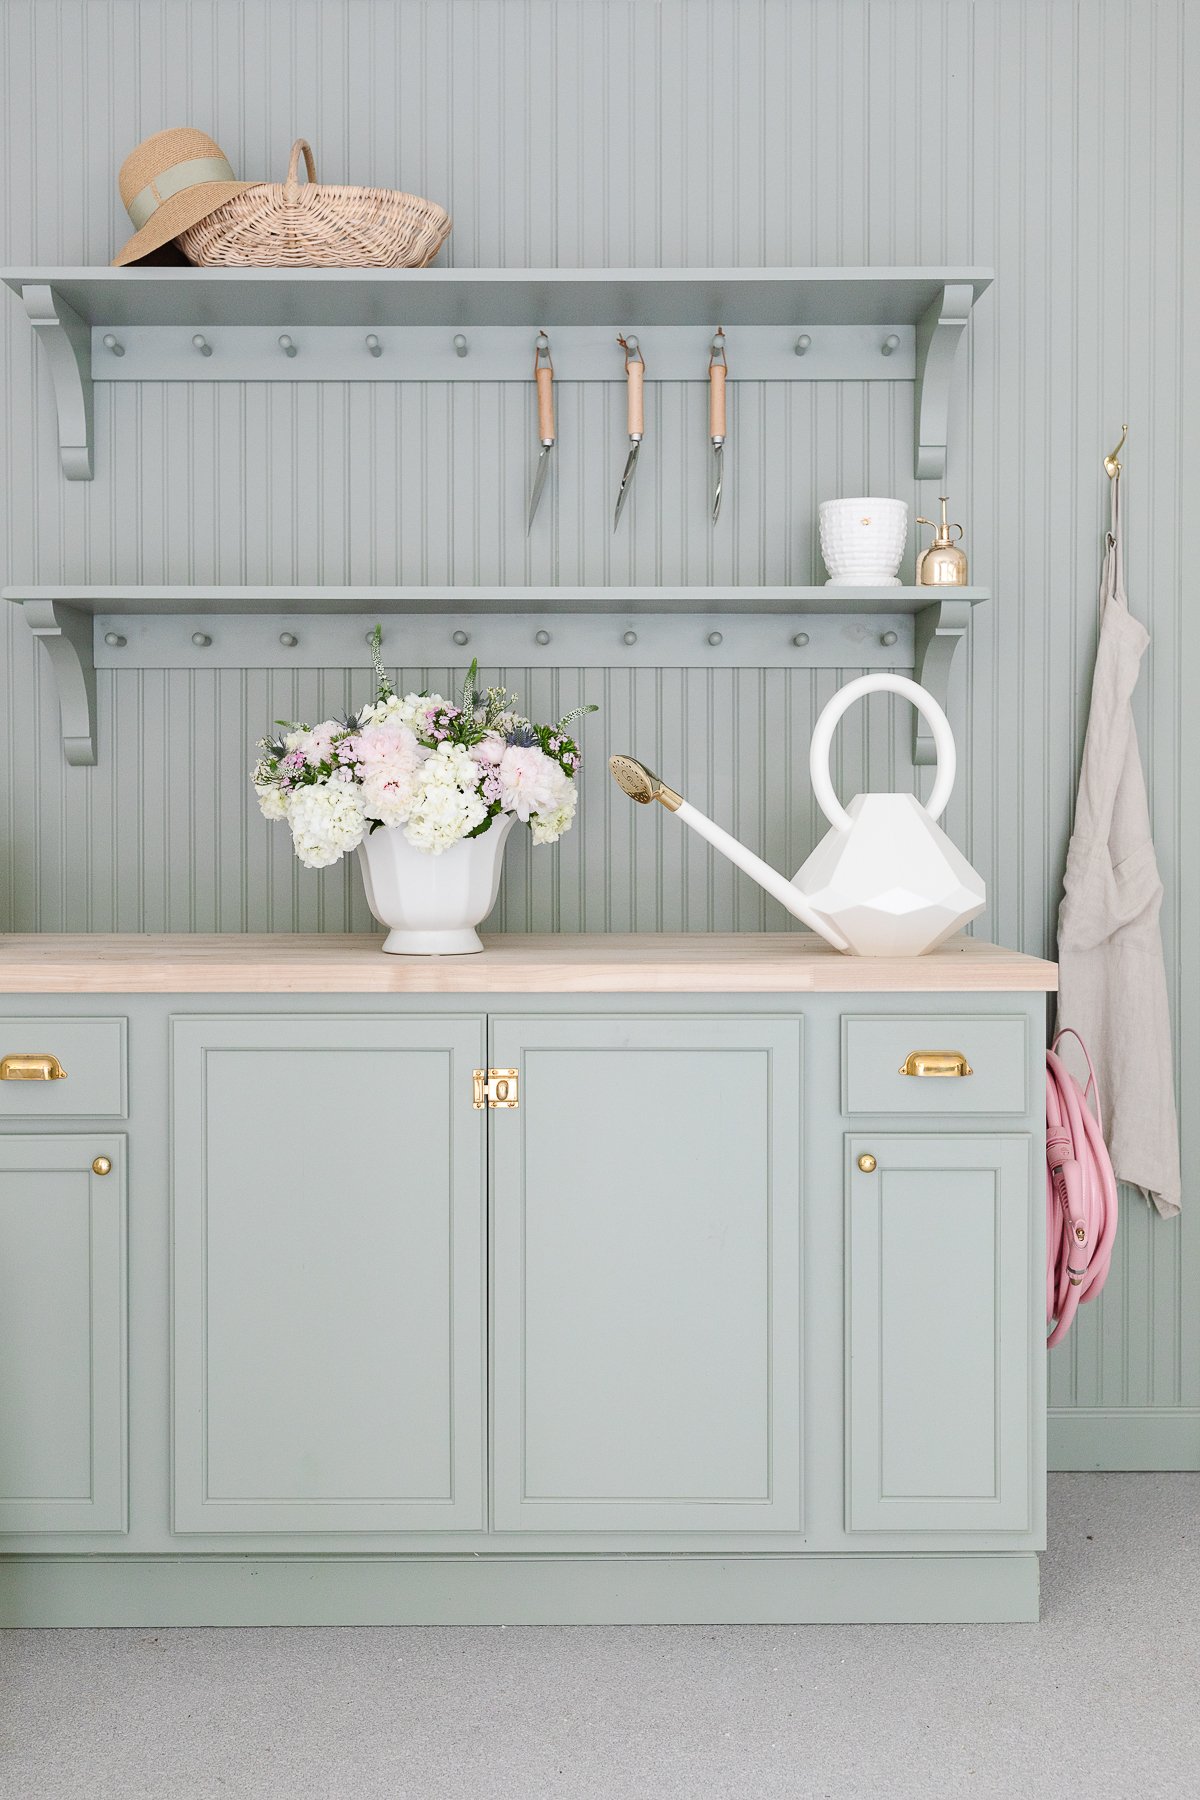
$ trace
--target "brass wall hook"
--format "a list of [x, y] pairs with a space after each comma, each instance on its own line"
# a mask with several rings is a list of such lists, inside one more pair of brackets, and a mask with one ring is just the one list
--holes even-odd
[[1114, 480], [1119, 477], [1122, 465], [1118, 459], [1119, 453], [1125, 444], [1129, 429], [1128, 424], [1123, 424], [1121, 438], [1111, 453], [1105, 456], [1103, 460], [1103, 467], [1110, 480]]

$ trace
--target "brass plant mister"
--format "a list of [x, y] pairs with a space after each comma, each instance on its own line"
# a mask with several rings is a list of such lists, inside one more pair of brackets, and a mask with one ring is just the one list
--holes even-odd
[[954, 540], [952, 533], [957, 532], [961, 540], [963, 530], [961, 525], [947, 523], [948, 496], [940, 496], [941, 514], [940, 526], [919, 515], [917, 523], [931, 526], [935, 532], [934, 540], [921, 554], [917, 561], [916, 580], [918, 585], [941, 586], [965, 586], [968, 581], [968, 565], [966, 555]]

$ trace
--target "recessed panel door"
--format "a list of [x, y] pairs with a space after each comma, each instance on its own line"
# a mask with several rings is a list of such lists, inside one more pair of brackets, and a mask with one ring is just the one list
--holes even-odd
[[174, 1523], [176, 1531], [393, 1531], [479, 1528], [483, 1523], [484, 1124], [472, 1105], [472, 1070], [482, 1060], [483, 1030], [480, 1018], [355, 1016], [174, 1019]]
[[493, 1516], [496, 1529], [513, 1531], [794, 1530], [800, 1527], [800, 1021], [794, 1018], [577, 1016], [494, 1019], [491, 1061], [520, 1072], [520, 1108], [493, 1116], [494, 1344]]
[[872, 1134], [847, 1138], [847, 1530], [854, 1531], [1030, 1530], [1032, 1522], [1033, 1410], [1032, 1380], [1035, 1334], [1031, 1168], [1031, 1140], [1025, 1136]]
[[13, 1133], [0, 1138], [0, 1532], [124, 1531], [126, 1524], [126, 1351], [125, 1138], [111, 1133], [28, 1135]]

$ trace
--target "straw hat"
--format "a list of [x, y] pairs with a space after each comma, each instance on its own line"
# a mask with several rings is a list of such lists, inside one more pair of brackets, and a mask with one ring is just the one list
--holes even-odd
[[113, 260], [113, 266], [129, 265], [159, 248], [236, 195], [261, 184], [235, 180], [233, 169], [215, 141], [203, 132], [187, 127], [162, 130], [143, 141], [125, 160], [118, 175], [121, 198], [135, 227], [135, 233]]

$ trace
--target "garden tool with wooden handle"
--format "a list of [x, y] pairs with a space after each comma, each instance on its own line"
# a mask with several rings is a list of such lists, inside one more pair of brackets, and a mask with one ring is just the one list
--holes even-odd
[[621, 482], [614, 513], [613, 531], [616, 531], [636, 470], [638, 458], [644, 434], [644, 386], [645, 364], [636, 337], [631, 335], [627, 338], [619, 335], [617, 341], [624, 351], [627, 386], [627, 428], [630, 447]]
[[538, 428], [540, 451], [532, 485], [527, 516], [527, 537], [531, 530], [547, 478], [551, 453], [556, 441], [553, 390], [554, 373], [547, 334], [543, 330], [536, 340], [534, 371], [537, 394]]
[[727, 367], [725, 352], [723, 327], [718, 327], [711, 346], [709, 366], [710, 403], [709, 408], [710, 441], [713, 452], [713, 479], [711, 521], [714, 526], [717, 521], [721, 506], [723, 486], [723, 455], [726, 436], [726, 389]]

